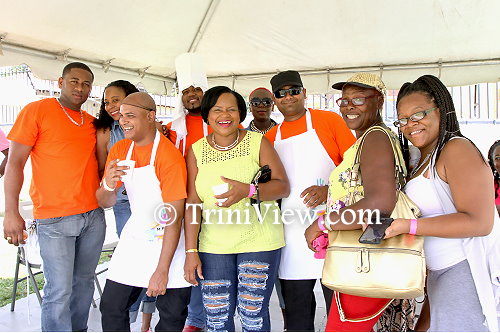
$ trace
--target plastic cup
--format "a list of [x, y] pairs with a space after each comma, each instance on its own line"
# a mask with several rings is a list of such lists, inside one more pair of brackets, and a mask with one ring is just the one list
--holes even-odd
[[[214, 195], [219, 195], [229, 191], [229, 185], [228, 183], [224, 183], [212, 187], [212, 189], [214, 193]], [[222, 199], [217, 199], [217, 202], [220, 204], [226, 201], [228, 199], [226, 198]]]
[[136, 161], [134, 160], [121, 160], [116, 164], [119, 166], [127, 166], [130, 168], [126, 170], [121, 170], [126, 173], [123, 175], [121, 177], [122, 182], [128, 182], [132, 180], [134, 170]]

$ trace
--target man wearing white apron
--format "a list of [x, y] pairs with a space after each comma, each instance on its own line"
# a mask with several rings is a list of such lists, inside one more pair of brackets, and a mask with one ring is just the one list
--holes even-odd
[[[310, 251], [304, 237], [305, 230], [315, 218], [315, 212], [324, 207], [323, 203], [326, 201], [328, 180], [331, 172], [342, 160], [343, 154], [356, 140], [340, 116], [332, 112], [305, 108], [306, 90], [303, 86], [299, 73], [295, 71], [285, 71], [274, 76], [271, 81], [275, 104], [284, 116], [284, 122], [267, 133], [266, 137], [272, 142], [284, 165], [290, 182], [291, 191], [289, 197], [283, 199], [281, 207], [285, 232], [286, 245], [282, 250], [279, 274], [285, 305], [285, 313], [288, 331], [314, 331], [314, 320], [316, 304], [313, 290], [317, 279], [321, 278], [324, 260], [314, 258], [314, 252]], [[323, 291], [328, 312], [332, 298], [332, 292], [323, 286]]]
[[138, 298], [143, 288], [147, 288], [147, 296], [157, 296], [156, 306], [161, 317], [154, 331], [181, 331], [185, 322], [191, 289], [189, 284], [183, 279], [184, 249], [184, 238], [181, 231], [181, 226], [186, 195], [186, 171], [184, 159], [180, 153], [170, 141], [156, 131], [155, 124], [156, 106], [154, 101], [147, 93], [139, 92], [128, 96], [122, 101], [120, 124], [124, 130], [125, 138], [114, 145], [109, 153], [105, 174], [101, 186], [96, 193], [99, 204], [103, 207], [111, 207], [116, 199], [116, 191], [123, 181], [128, 194], [132, 213], [122, 232], [120, 240], [111, 260], [100, 305], [103, 331], [130, 331], [129, 316], [129, 308]]

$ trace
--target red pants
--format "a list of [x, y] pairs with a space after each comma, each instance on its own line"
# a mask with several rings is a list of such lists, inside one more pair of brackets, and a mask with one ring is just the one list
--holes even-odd
[[[357, 319], [372, 316], [384, 307], [391, 300], [387, 299], [371, 298], [355, 296], [344, 294], [338, 294], [340, 298], [340, 302], [346, 318], [351, 319]], [[375, 325], [382, 313], [370, 320], [359, 322], [341, 322], [338, 309], [334, 296], [332, 303], [325, 330], [327, 332], [351, 332], [355, 331], [360, 332], [369, 332], [373, 330], [373, 326]]]

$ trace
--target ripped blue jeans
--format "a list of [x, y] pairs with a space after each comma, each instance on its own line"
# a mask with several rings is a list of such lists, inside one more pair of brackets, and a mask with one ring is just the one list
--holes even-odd
[[201, 281], [203, 303], [206, 315], [206, 327], [208, 331], [235, 331], [234, 315], [237, 308], [239, 314], [243, 332], [271, 332], [269, 310], [269, 302], [277, 275], [280, 259], [281, 249], [270, 251], [233, 254], [221, 254], [199, 253], [202, 265], [204, 280]]

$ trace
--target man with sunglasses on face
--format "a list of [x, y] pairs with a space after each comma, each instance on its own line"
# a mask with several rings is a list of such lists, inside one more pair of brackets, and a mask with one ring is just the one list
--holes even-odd
[[[272, 142], [282, 161], [290, 181], [291, 191], [288, 198], [283, 198], [281, 209], [287, 214], [283, 214], [286, 246], [282, 250], [279, 274], [285, 306], [285, 313], [288, 331], [314, 331], [314, 320], [316, 303], [313, 289], [317, 279], [321, 278], [324, 260], [314, 258], [314, 252], [310, 251], [304, 239], [304, 233], [309, 224], [303, 220], [304, 210], [317, 209], [326, 201], [328, 189], [328, 180], [331, 172], [342, 160], [343, 153], [355, 142], [355, 138], [341, 117], [333, 112], [305, 108], [306, 93], [299, 72], [289, 70], [275, 75], [271, 80], [274, 102], [284, 117], [284, 122], [270, 130], [265, 136]], [[332, 291], [322, 286], [328, 313], [333, 295]], [[312, 210], [309, 214], [315, 214]]]
[[270, 118], [273, 109], [274, 103], [272, 99], [272, 93], [267, 89], [263, 87], [259, 87], [254, 90], [250, 93], [249, 98], [250, 110], [252, 114], [254, 119], [250, 123], [246, 130], [257, 132], [262, 134], [266, 134], [270, 129], [277, 125], [276, 121]]

